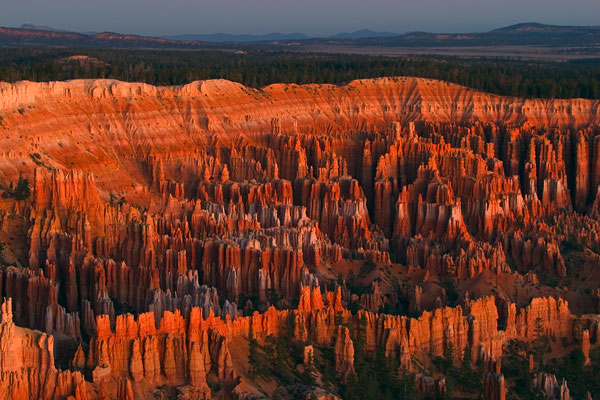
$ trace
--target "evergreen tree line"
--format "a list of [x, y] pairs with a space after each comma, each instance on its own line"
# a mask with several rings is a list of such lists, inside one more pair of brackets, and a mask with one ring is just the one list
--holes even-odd
[[[427, 56], [395, 57], [350, 55], [312, 54], [292, 52], [249, 51], [245, 52], [208, 51], [137, 50], [94, 49], [2, 48], [0, 53], [0, 80], [11, 82], [22, 80], [41, 81], [93, 78], [107, 78], [128, 81], [137, 81], [160, 85], [184, 84], [196, 80], [221, 78], [239, 82], [249, 87], [259, 88], [275, 83], [322, 83], [343, 84], [355, 79], [388, 76], [413, 76], [438, 79], [501, 95], [525, 97], [600, 99], [600, 60], [560, 62], [523, 61], [507, 59], [471, 59]], [[96, 59], [88, 62], [67, 59], [75, 55], [83, 55]]]

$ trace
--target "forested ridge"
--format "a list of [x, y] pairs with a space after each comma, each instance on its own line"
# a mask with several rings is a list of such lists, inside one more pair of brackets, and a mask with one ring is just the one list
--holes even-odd
[[287, 52], [250, 51], [246, 52], [208, 51], [134, 50], [30, 48], [0, 48], [0, 80], [11, 82], [22, 80], [43, 81], [89, 78], [108, 78], [126, 81], [137, 81], [160, 85], [184, 84], [196, 80], [223, 78], [256, 88], [260, 88], [273, 83], [325, 83], [342, 84], [355, 79], [388, 76], [412, 76], [438, 79], [501, 95], [535, 98], [579, 98], [595, 99], [600, 98], [600, 60], [582, 60], [566, 62], [537, 62], [506, 59], [473, 59], [425, 56], [398, 57], [314, 54]]

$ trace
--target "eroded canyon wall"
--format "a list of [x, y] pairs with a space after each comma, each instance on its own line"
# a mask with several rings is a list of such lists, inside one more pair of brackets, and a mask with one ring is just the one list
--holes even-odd
[[[584, 100], [528, 100], [490, 95], [443, 82], [412, 78], [358, 80], [345, 85], [273, 85], [258, 91], [223, 80], [197, 82], [177, 88], [102, 80], [41, 83], [0, 84], [0, 234], [11, 260], [0, 267], [0, 296], [12, 299], [11, 323], [6, 322], [3, 346], [24, 342], [42, 356], [21, 355], [23, 366], [5, 373], [28, 375], [30, 391], [19, 389], [26, 398], [55, 396], [47, 389], [58, 379], [56, 396], [150, 395], [145, 384], [175, 386], [182, 398], [211, 397], [207, 375], [231, 383], [238, 398], [246, 398], [243, 371], [236, 371], [231, 343], [252, 333], [261, 339], [282, 333], [293, 319], [295, 339], [334, 349], [337, 376], [344, 380], [352, 373], [357, 336], [364, 334], [365, 351], [382, 350], [410, 372], [412, 358], [427, 361], [453, 350], [458, 364], [466, 347], [472, 348], [472, 360], [485, 363], [484, 397], [502, 400], [506, 390], [499, 359], [508, 340], [534, 341], [541, 330], [554, 340], [577, 338], [586, 354], [599, 337], [595, 318], [577, 319], [562, 296], [571, 296], [578, 311], [597, 312], [598, 296], [539, 285], [541, 279], [576, 280], [572, 251], [597, 251], [600, 244], [600, 102]], [[421, 394], [444, 392], [445, 385], [441, 379], [418, 375], [414, 381]], [[19, 199], [14, 185], [26, 178], [31, 184], [31, 197]], [[43, 376], [35, 367], [41, 363], [58, 376]], [[588, 254], [585, 263], [596, 267], [599, 257]], [[52, 362], [53, 339], [61, 350]], [[415, 318], [384, 313], [391, 308]], [[83, 372], [58, 371], [53, 364]]]

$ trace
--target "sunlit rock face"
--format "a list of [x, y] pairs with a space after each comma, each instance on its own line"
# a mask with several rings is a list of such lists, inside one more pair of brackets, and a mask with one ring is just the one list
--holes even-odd
[[[465, 349], [471, 349], [471, 362], [484, 364], [483, 397], [504, 400], [507, 386], [499, 358], [511, 339], [533, 342], [543, 332], [555, 341], [576, 341], [587, 359], [599, 336], [597, 274], [600, 233], [600, 102], [585, 100], [528, 100], [490, 95], [443, 82], [410, 77], [354, 81], [344, 86], [275, 84], [258, 91], [224, 80], [202, 81], [175, 88], [104, 80], [0, 84], [0, 240], [5, 243], [0, 274], [0, 297], [5, 297], [0, 328], [0, 390], [15, 385], [8, 398], [155, 398], [159, 386], [166, 395], [184, 399], [218, 397], [248, 399], [274, 391], [255, 378], [248, 363], [250, 334], [262, 345], [274, 337], [284, 337], [315, 347], [297, 369], [311, 368], [310, 358], [324, 359], [319, 347], [331, 350], [333, 375], [344, 382], [355, 373], [355, 357], [382, 351], [410, 374], [419, 372], [413, 360], [426, 364], [453, 351], [453, 363], [460, 366]], [[415, 374], [415, 390], [425, 397], [446, 392], [444, 378]], [[577, 253], [588, 277], [573, 275], [573, 252]], [[314, 389], [306, 394], [333, 400], [338, 394]], [[578, 284], [582, 290], [567, 291], [547, 281]], [[30, 194], [19, 196], [19, 182], [29, 181]]]

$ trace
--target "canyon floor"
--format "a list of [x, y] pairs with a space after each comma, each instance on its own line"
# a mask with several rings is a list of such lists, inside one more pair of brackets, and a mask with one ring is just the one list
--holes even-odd
[[200, 81], [181, 86], [162, 86], [106, 80], [0, 83], [0, 297], [4, 298], [0, 319], [0, 399], [197, 399], [294, 399], [439, 398], [528, 399], [538, 395], [565, 400], [599, 395], [600, 277], [600, 100], [557, 100], [502, 97], [435, 80], [399, 77], [357, 80], [342, 86], [277, 84], [258, 90], [225, 80]]

